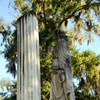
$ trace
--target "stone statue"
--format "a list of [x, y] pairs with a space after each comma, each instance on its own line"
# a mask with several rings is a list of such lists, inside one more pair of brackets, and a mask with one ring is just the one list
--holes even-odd
[[55, 32], [55, 39], [57, 44], [52, 49], [52, 66], [50, 70], [51, 74], [51, 89], [50, 96], [51, 100], [75, 100], [74, 93], [72, 78], [72, 68], [71, 64], [70, 53], [68, 45], [68, 38], [69, 37], [65, 36], [65, 32], [61, 30], [57, 29]]

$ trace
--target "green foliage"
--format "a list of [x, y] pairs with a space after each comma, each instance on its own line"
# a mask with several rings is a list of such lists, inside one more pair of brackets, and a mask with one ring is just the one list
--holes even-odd
[[40, 88], [42, 88], [41, 95], [43, 100], [48, 100], [50, 97], [50, 91], [51, 85], [49, 81], [44, 80], [42, 83], [42, 87]]
[[9, 41], [6, 45], [5, 43], [5, 49], [3, 53], [6, 55], [4, 55], [5, 57], [9, 62], [6, 66], [8, 69], [8, 71], [6, 71], [12, 73], [12, 74], [15, 78], [16, 72], [16, 67], [15, 63], [17, 62], [17, 34], [16, 29], [11, 36], [10, 35]]
[[8, 41], [8, 37], [11, 33], [9, 24], [2, 19], [0, 21], [0, 33], [3, 37], [3, 41], [2, 41], [1, 45], [4, 45], [5, 40], [7, 42]]
[[[8, 34], [4, 37], [5, 41], [4, 45], [5, 47], [4, 51], [1, 53], [3, 53], [5, 58], [7, 59], [8, 63], [6, 66], [7, 70], [8, 68], [7, 72], [13, 73], [12, 74], [15, 78], [16, 72], [16, 65], [15, 65], [17, 61], [17, 36], [16, 29], [11, 35], [11, 31], [10, 30], [6, 30], [5, 33], [5, 34], [8, 33], [10, 34]], [[4, 35], [4, 31], [2, 34]]]
[[94, 95], [86, 94], [82, 92], [78, 92], [80, 91], [77, 89], [75, 89], [75, 94], [76, 100], [100, 100], [100, 95]]
[[78, 52], [80, 51], [75, 50], [77, 51], [73, 50], [75, 51], [73, 52], [71, 57], [72, 61], [73, 69], [73, 74], [74, 78], [75, 78], [79, 81], [78, 88], [82, 93], [82, 94], [89, 95], [93, 92], [94, 95], [100, 95], [100, 67], [99, 69], [100, 65], [100, 55], [97, 56], [94, 52], [90, 51], [85, 51], [81, 53]]
[[0, 95], [1, 99], [0, 100], [16, 100], [16, 91], [17, 93], [16, 86], [16, 81], [13, 82], [9, 80], [5, 81], [7, 80], [4, 80], [0, 81]]

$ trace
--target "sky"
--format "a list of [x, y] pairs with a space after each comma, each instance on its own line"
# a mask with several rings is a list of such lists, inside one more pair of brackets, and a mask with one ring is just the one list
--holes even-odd
[[93, 34], [94, 42], [89, 44], [90, 45], [87, 45], [87, 41], [86, 41], [81, 45], [79, 45], [78, 42], [76, 48], [80, 50], [80, 52], [87, 50], [90, 50], [95, 52], [97, 56], [99, 53], [100, 55], [100, 37]]
[[[0, 18], [2, 18], [8, 22], [9, 24], [15, 19], [12, 15], [15, 13], [12, 7], [8, 7], [8, 6], [11, 1], [12, 0], [0, 0]], [[93, 35], [95, 41], [93, 42], [95, 43], [91, 43], [88, 47], [86, 42], [85, 42], [80, 46], [78, 43], [77, 45], [77, 49], [80, 49], [80, 53], [81, 52], [85, 50], [89, 50], [93, 51], [97, 54], [100, 54], [100, 37], [99, 37], [95, 35]], [[4, 79], [8, 79], [13, 80], [14, 79], [11, 74], [5, 72], [8, 70], [6, 69], [5, 66], [8, 62], [6, 60], [3, 55], [0, 55], [0, 80]], [[5, 47], [1, 47], [0, 45], [0, 50], [1, 52], [4, 48]], [[0, 34], [0, 44], [2, 40], [2, 37]]]
[[[12, 15], [14, 12], [12, 8], [10, 7], [8, 7], [10, 0], [0, 0], [0, 18], [1, 18], [5, 20], [10, 24], [12, 21], [13, 20], [15, 19]], [[6, 73], [7, 69], [5, 67], [6, 64], [8, 63], [4, 57], [5, 56], [0, 54], [0, 80], [7, 79], [13, 80], [14, 79], [10, 73]], [[0, 43], [1, 45], [2, 40], [2, 36], [0, 34]], [[1, 47], [0, 45], [0, 51], [1, 51], [5, 48], [3, 47]]]

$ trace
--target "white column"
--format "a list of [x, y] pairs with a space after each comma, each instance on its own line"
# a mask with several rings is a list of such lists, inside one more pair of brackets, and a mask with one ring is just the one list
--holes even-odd
[[41, 94], [40, 96], [41, 91], [40, 86], [40, 69], [39, 52], [39, 44], [38, 27], [38, 22], [35, 16], [31, 14], [29, 14], [24, 16], [23, 16], [18, 19], [17, 24], [17, 43], [18, 53], [18, 57], [17, 78], [18, 82], [17, 80], [17, 100], [41, 100]]

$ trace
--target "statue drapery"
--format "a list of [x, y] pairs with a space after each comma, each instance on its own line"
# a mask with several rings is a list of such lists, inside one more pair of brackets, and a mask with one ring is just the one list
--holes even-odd
[[71, 64], [70, 53], [68, 45], [68, 37], [65, 36], [65, 32], [57, 29], [55, 32], [55, 39], [57, 43], [55, 47], [53, 47], [52, 54], [52, 66], [50, 70], [51, 74], [51, 92], [50, 94], [51, 100], [75, 100], [74, 96], [74, 92], [72, 78], [72, 68]]

